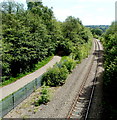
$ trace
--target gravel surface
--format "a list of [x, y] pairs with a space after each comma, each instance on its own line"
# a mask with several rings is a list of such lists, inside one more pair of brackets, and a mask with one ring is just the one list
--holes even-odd
[[[39, 88], [34, 92], [26, 99], [17, 106], [6, 115], [5, 114], [4, 118], [29, 118], [33, 115], [39, 110], [37, 109], [42, 109], [44, 105], [39, 106], [35, 106], [36, 101], [38, 100], [41, 94], [41, 87]], [[49, 90], [51, 94], [51, 98], [52, 100], [52, 96], [53, 98], [55, 91], [60, 87], [53, 87], [49, 88]]]
[[32, 81], [36, 78], [40, 76], [45, 72], [46, 72], [46, 70], [50, 67], [52, 67], [55, 63], [60, 61], [61, 57], [57, 56], [54, 56], [52, 60], [44, 66], [43, 67], [28, 75], [26, 75], [26, 76], [21, 78], [13, 83], [12, 83], [1, 88], [0, 89], [0, 93], [2, 93], [0, 96], [0, 100], [4, 98], [14, 92], [21, 88], [27, 84]]

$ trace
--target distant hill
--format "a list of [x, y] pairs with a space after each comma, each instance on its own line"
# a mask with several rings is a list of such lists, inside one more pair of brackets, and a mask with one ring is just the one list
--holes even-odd
[[93, 29], [97, 28], [101, 29], [103, 32], [107, 31], [105, 30], [109, 28], [109, 25], [87, 25], [84, 27], [93, 28]]

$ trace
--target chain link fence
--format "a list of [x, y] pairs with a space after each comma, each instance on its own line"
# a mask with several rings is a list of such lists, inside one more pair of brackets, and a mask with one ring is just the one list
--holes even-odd
[[13, 109], [20, 103], [25, 99], [38, 88], [41, 86], [41, 79], [42, 75], [40, 76], [31, 82], [26, 85], [22, 88], [8, 96], [1, 101], [0, 102], [0, 109], [1, 107], [0, 112], [0, 118], [4, 117], [7, 113]]

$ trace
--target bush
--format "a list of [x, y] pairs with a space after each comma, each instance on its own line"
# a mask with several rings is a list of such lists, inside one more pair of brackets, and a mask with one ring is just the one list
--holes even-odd
[[64, 84], [68, 74], [69, 73], [66, 67], [67, 66], [63, 66], [60, 68], [56, 65], [52, 68], [48, 69], [48, 71], [43, 75], [42, 80], [42, 84], [45, 82], [46, 85], [49, 86], [59, 86]]
[[79, 47], [75, 48], [73, 53], [71, 55], [74, 60], [78, 60], [81, 61], [81, 52], [79, 48], [77, 48]]
[[47, 72], [43, 75], [42, 80], [42, 82], [41, 82], [43, 86], [44, 82], [47, 86], [60, 86], [64, 84], [66, 79], [68, 75], [72, 70], [75, 66], [76, 64], [75, 60], [71, 59], [73, 58], [65, 57], [65, 59], [62, 59], [60, 63], [55, 64], [53, 68], [49, 68]]
[[66, 67], [66, 66], [63, 65], [60, 69], [59, 80], [59, 84], [62, 85], [64, 84], [67, 77], [69, 73]]
[[66, 60], [63, 61], [62, 65], [64, 66], [65, 65], [68, 71], [71, 72], [74, 68], [76, 64], [75, 60], [74, 60], [71, 58], [67, 57]]
[[41, 94], [42, 94], [39, 99], [36, 103], [35, 105], [37, 106], [41, 104], [45, 104], [49, 102], [50, 100], [50, 96], [48, 88], [50, 87], [43, 85], [42, 87]]

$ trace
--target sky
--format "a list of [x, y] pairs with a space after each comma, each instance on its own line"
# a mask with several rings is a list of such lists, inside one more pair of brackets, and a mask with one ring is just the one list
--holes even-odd
[[77, 17], [81, 20], [84, 25], [110, 25], [115, 19], [115, 1], [117, 0], [43, 0], [43, 4], [48, 6], [49, 7], [53, 6], [53, 9], [55, 16], [58, 20], [63, 21], [65, 20], [67, 16], [72, 16]]
[[[64, 22], [63, 21], [69, 16], [73, 16], [80, 19], [84, 25], [110, 25], [115, 19], [115, 3], [117, 0], [42, 0], [44, 6], [48, 6], [50, 9], [51, 7], [54, 9], [52, 9], [57, 20]], [[14, 1], [20, 2], [24, 4], [26, 4], [26, 0], [16, 0]], [[0, 0], [1, 1], [3, 0]]]

